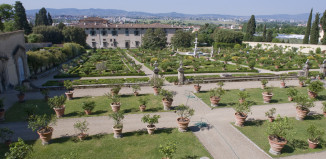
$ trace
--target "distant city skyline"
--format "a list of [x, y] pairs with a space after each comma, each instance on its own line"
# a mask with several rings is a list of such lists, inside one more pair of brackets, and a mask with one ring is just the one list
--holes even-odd
[[[21, 0], [26, 10], [35, 9], [39, 9], [43, 7], [48, 8], [53, 8], [57, 9], [66, 8], [89, 9], [90, 8], [111, 9], [155, 13], [164, 13], [173, 12], [189, 14], [213, 14], [236, 15], [240, 16], [259, 15], [286, 14], [294, 14], [309, 13], [311, 8], [314, 8], [314, 13], [318, 12], [322, 14], [326, 8], [326, 0], [275, 0], [271, 1], [259, 0], [232, 0], [234, 1], [226, 0], [177, 0], [166, 0], [162, 1], [152, 0], [117, 0], [113, 1], [103, 0], [92, 0], [90, 1], [74, 0]], [[2, 0], [1, 3], [15, 4], [14, 0]]]

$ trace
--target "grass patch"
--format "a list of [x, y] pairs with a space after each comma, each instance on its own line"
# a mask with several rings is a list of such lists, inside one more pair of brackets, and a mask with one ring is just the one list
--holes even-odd
[[[77, 117], [96, 116], [100, 116], [107, 115], [113, 112], [110, 105], [110, 101], [107, 97], [103, 96], [97, 97], [78, 97], [71, 100], [67, 100], [65, 106], [66, 106], [64, 118], [69, 117]], [[55, 115], [54, 110], [49, 107], [47, 103], [43, 100], [28, 100], [23, 103], [16, 103], [8, 110], [6, 112], [5, 116], [6, 122], [25, 121], [28, 116], [25, 110], [29, 109], [37, 104], [37, 108], [33, 111], [36, 114], [44, 114]], [[156, 96], [149, 94], [145, 94], [136, 97], [132, 95], [122, 95], [120, 100], [121, 104], [120, 110], [126, 113], [140, 113], [139, 108], [138, 98], [142, 97], [146, 97], [149, 99], [147, 104], [146, 111], [143, 113], [163, 111], [162, 98], [161, 96]], [[85, 115], [84, 111], [82, 108], [82, 103], [85, 101], [91, 101], [95, 101], [96, 105], [91, 115]]]
[[[227, 90], [225, 94], [221, 97], [221, 100], [218, 107], [228, 107], [233, 106], [238, 103], [238, 98], [239, 100], [238, 93], [241, 91], [237, 89], [233, 89], [235, 90]], [[273, 87], [273, 96], [271, 102], [271, 104], [290, 103], [288, 100], [287, 91], [288, 88], [283, 88]], [[253, 105], [262, 105], [267, 104], [263, 102], [262, 92], [265, 91], [259, 88], [252, 88], [250, 89], [246, 89], [250, 96], [247, 100], [247, 101], [252, 102]], [[206, 104], [210, 106], [209, 92], [207, 91], [203, 91], [195, 94], [197, 97], [202, 99]], [[318, 94], [317, 100], [326, 100], [326, 89]], [[307, 95], [308, 92], [306, 87], [300, 88], [302, 87], [294, 87], [301, 93]]]
[[[87, 139], [81, 142], [73, 138], [60, 138], [52, 140], [52, 143], [46, 146], [42, 146], [40, 140], [33, 142], [29, 142], [33, 147], [34, 150], [32, 154], [31, 158], [36, 159], [45, 159], [43, 158], [52, 159], [62, 158], [79, 159], [94, 158], [98, 159], [117, 158], [121, 159], [125, 158], [142, 159], [162, 158], [163, 156], [159, 151], [160, 144], [164, 144], [168, 141], [177, 141], [177, 149], [174, 158], [186, 159], [193, 158], [199, 158], [205, 156], [212, 158], [205, 148], [201, 144], [197, 138], [190, 132], [181, 133], [176, 129], [159, 129], [161, 130], [156, 130], [154, 135], [149, 135], [144, 131], [131, 132], [122, 134], [124, 137], [120, 139], [115, 139], [112, 134], [104, 135], [96, 135], [88, 137]], [[3, 153], [8, 150], [1, 144], [0, 156], [3, 156]]]
[[[292, 134], [287, 138], [288, 142], [286, 146], [283, 148], [282, 153], [279, 157], [301, 154], [305, 153], [318, 152], [326, 149], [326, 141], [321, 141], [319, 146], [315, 149], [309, 149], [308, 146], [308, 140], [307, 142], [308, 136], [306, 130], [310, 124], [314, 124], [323, 130], [326, 129], [325, 121], [326, 123], [326, 118], [320, 117], [317, 115], [315, 115], [319, 117], [306, 117], [309, 118], [303, 121], [299, 121], [294, 118], [289, 118], [293, 126]], [[244, 127], [235, 127], [239, 130], [251, 140], [266, 152], [268, 153], [270, 146], [268, 142], [268, 136], [265, 132], [267, 125], [267, 121], [246, 121]], [[323, 138], [326, 139], [326, 135], [323, 135]]]

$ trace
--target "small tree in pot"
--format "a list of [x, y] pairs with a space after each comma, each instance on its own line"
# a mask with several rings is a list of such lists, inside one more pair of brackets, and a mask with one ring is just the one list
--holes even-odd
[[111, 91], [110, 89], [111, 92], [111, 95], [118, 95], [121, 89], [121, 85], [114, 85], [112, 89], [111, 87]]
[[221, 96], [225, 94], [225, 90], [223, 88], [219, 87], [220, 88], [215, 88], [210, 90], [209, 92], [210, 94], [210, 98], [211, 106], [213, 107], [217, 107], [220, 100], [221, 100]]
[[265, 88], [262, 94], [263, 96], [264, 103], [270, 103], [271, 100], [273, 96], [272, 89], [271, 87], [265, 87]]
[[149, 80], [151, 86], [153, 87], [154, 91], [154, 95], [158, 95], [160, 91], [159, 91], [163, 85], [164, 83], [164, 79], [159, 77], [154, 77]]
[[164, 146], [162, 145], [159, 146], [159, 151], [166, 157], [161, 159], [172, 159], [173, 156], [176, 152], [177, 147], [175, 142], [172, 142], [170, 141], [165, 145]]
[[326, 117], [326, 102], [323, 102], [322, 105], [323, 105], [322, 108], [324, 117]]
[[286, 84], [285, 81], [287, 77], [287, 74], [281, 74], [280, 77], [281, 83], [279, 84], [281, 84], [280, 88], [285, 88], [286, 87], [285, 84]]
[[293, 101], [293, 99], [296, 95], [297, 97], [298, 91], [298, 90], [294, 88], [289, 88], [288, 90], [287, 88], [288, 101]]
[[73, 92], [74, 94], [73, 89], [73, 83], [69, 80], [65, 80], [64, 83], [64, 87], [66, 88], [67, 92], [65, 92], [66, 95], [68, 100], [72, 100], [73, 98]]
[[262, 89], [266, 89], [265, 88], [268, 82], [268, 80], [264, 79], [262, 80], [261, 81], [261, 85], [262, 83], [261, 87]]
[[82, 141], [88, 134], [85, 133], [87, 132], [89, 128], [88, 127], [89, 123], [85, 120], [83, 122], [79, 121], [78, 121], [74, 124], [74, 128], [78, 131], [80, 132], [77, 134], [77, 137]]
[[0, 98], [0, 121], [3, 121], [5, 116], [4, 102], [4, 101], [3, 97], [1, 100]]
[[273, 108], [269, 109], [266, 113], [265, 111], [265, 116], [268, 117], [269, 121], [269, 122], [273, 122], [275, 118], [274, 119], [274, 115], [276, 112], [276, 108]]
[[23, 139], [19, 138], [18, 137], [18, 141], [14, 143], [10, 144], [9, 152], [7, 152], [5, 153], [5, 157], [8, 159], [21, 159], [28, 158], [31, 153], [33, 150], [32, 146], [29, 145], [24, 143]]
[[288, 118], [286, 117], [282, 118], [279, 114], [278, 116], [274, 122], [269, 122], [266, 131], [268, 135], [269, 145], [270, 143], [270, 148], [269, 153], [274, 154], [272, 155], [277, 155], [281, 154], [281, 151], [286, 144], [287, 143], [286, 136], [288, 135], [288, 131], [292, 129], [294, 129], [293, 128], [290, 123]]
[[140, 85], [136, 84], [137, 85], [132, 85], [132, 89], [135, 96], [138, 96], [139, 94], [138, 90], [139, 92], [141, 89]]
[[120, 138], [122, 137], [122, 133], [123, 125], [122, 120], [124, 119], [124, 115], [123, 112], [115, 112], [111, 114], [109, 114], [109, 118], [114, 120], [114, 124], [112, 128], [113, 128], [114, 133], [114, 137], [116, 138]]
[[8, 128], [0, 128], [0, 136], [1, 140], [5, 143], [5, 145], [9, 146], [11, 144], [11, 140], [14, 133], [13, 131]]
[[121, 105], [120, 100], [120, 96], [118, 95], [106, 94], [107, 97], [111, 100], [111, 104], [110, 104], [113, 111], [114, 112], [118, 112], [120, 109]]
[[177, 95], [176, 94], [176, 92], [172, 91], [164, 90], [166, 89], [161, 89], [160, 91], [160, 95], [164, 96], [163, 97], [162, 102], [163, 102], [164, 110], [170, 110], [173, 102], [173, 96]]
[[148, 114], [146, 115], [144, 115], [141, 120], [143, 123], [147, 123], [150, 125], [147, 125], [147, 128], [148, 134], [152, 135], [153, 133], [154, 135], [154, 129], [155, 131], [156, 127], [154, 124], [158, 123], [158, 119], [160, 118], [160, 115], [153, 115], [152, 117]]
[[299, 94], [301, 95], [297, 95], [294, 99], [294, 100], [297, 104], [296, 105], [297, 116], [296, 119], [299, 120], [303, 120], [307, 115], [310, 111], [309, 108], [313, 107], [315, 106], [313, 100], [306, 96]]
[[95, 107], [96, 105], [95, 106], [95, 101], [86, 101], [82, 103], [82, 107], [84, 110], [86, 114], [86, 115], [90, 115], [92, 111]]
[[245, 121], [248, 116], [247, 114], [252, 111], [250, 110], [252, 109], [250, 109], [252, 105], [248, 102], [246, 101], [240, 104], [239, 102], [235, 107], [233, 107], [236, 112], [235, 113], [235, 118], [236, 120], [235, 125], [238, 126], [242, 127]]
[[48, 105], [52, 108], [53, 108], [56, 113], [56, 116], [59, 118], [63, 116], [64, 115], [65, 107], [64, 102], [65, 104], [66, 99], [64, 95], [60, 95], [62, 96], [54, 96], [53, 98], [49, 98], [48, 101]]
[[183, 105], [179, 105], [176, 109], [176, 111], [179, 116], [179, 118], [177, 119], [179, 130], [180, 132], [184, 132], [187, 131], [188, 126], [190, 121], [189, 117], [193, 116], [194, 114], [194, 109], [192, 109], [188, 106], [186, 106], [182, 104]]
[[301, 76], [297, 79], [299, 79], [299, 83], [300, 87], [304, 87], [305, 83], [305, 81], [308, 79], [306, 77], [302, 76]]
[[47, 101], [48, 101], [49, 95], [49, 89], [45, 88], [43, 88], [42, 90], [41, 88], [41, 93], [44, 97], [44, 100]]
[[246, 98], [249, 98], [250, 97], [247, 91], [241, 91], [238, 93], [239, 99], [239, 103], [241, 103], [245, 102]]
[[194, 85], [195, 92], [193, 93], [199, 93], [201, 89], [200, 83], [203, 83], [203, 78], [197, 77], [195, 75], [194, 79], [194, 83], [196, 83], [196, 85]]
[[142, 97], [138, 98], [138, 100], [140, 105], [139, 106], [141, 112], [144, 112], [146, 108], [146, 104], [148, 103], [148, 98], [143, 98]]
[[310, 83], [308, 87], [308, 94], [310, 98], [316, 98], [319, 92], [322, 92], [320, 91], [324, 90], [323, 82], [319, 81], [314, 81]]
[[314, 125], [310, 125], [307, 129], [308, 138], [309, 148], [315, 149], [318, 146], [319, 142], [320, 139], [323, 134], [324, 136], [325, 131], [321, 129], [319, 129]]
[[16, 85], [15, 90], [19, 91], [19, 95], [18, 93], [17, 96], [19, 100], [20, 103], [21, 101], [21, 103], [25, 101], [25, 99], [26, 87], [22, 85], [23, 86], [17, 86]]
[[30, 128], [34, 131], [38, 131], [37, 132], [39, 135], [43, 145], [47, 145], [51, 139], [52, 138], [53, 128], [48, 125], [56, 123], [55, 122], [55, 118], [51, 118], [51, 116], [43, 115], [44, 116], [38, 115], [34, 115], [36, 116], [30, 116], [28, 124], [28, 128]]

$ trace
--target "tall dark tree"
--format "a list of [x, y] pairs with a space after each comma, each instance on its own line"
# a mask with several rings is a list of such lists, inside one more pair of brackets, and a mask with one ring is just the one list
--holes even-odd
[[319, 15], [321, 14], [317, 13], [316, 13], [315, 17], [315, 21], [313, 23], [311, 30], [310, 40], [310, 44], [318, 44], [319, 40], [319, 29], [320, 31], [319, 26]]
[[182, 30], [177, 30], [175, 34], [171, 39], [171, 42], [173, 46], [177, 48], [182, 47], [187, 48], [191, 46], [191, 43], [193, 39], [193, 35], [192, 37], [191, 32], [187, 32]]
[[35, 25], [37, 26], [42, 25], [47, 25], [45, 26], [49, 25], [49, 22], [46, 9], [44, 7], [40, 9], [38, 13], [36, 13]]
[[143, 38], [142, 41], [142, 47], [146, 49], [161, 49], [165, 47], [166, 47], [167, 39], [165, 32], [161, 29], [147, 29], [146, 33], [145, 33]]
[[254, 35], [256, 30], [256, 24], [255, 17], [253, 14], [248, 22], [246, 32], [246, 36], [245, 34], [244, 40], [251, 41], [255, 40], [254, 39]]
[[86, 44], [86, 40], [87, 36], [84, 29], [76, 27], [69, 26], [71, 27], [64, 27], [63, 31], [62, 32], [62, 33], [64, 37], [65, 42], [74, 42], [80, 44], [80, 45], [85, 46]]
[[270, 28], [267, 32], [266, 42], [272, 42], [273, 38], [273, 30], [271, 29]]
[[266, 41], [266, 36], [267, 32], [266, 28], [266, 24], [265, 23], [263, 30], [263, 40]]
[[303, 44], [308, 44], [309, 43], [309, 39], [311, 28], [312, 14], [313, 10], [312, 8], [308, 19], [305, 35], [303, 40]]
[[32, 31], [31, 27], [28, 22], [27, 19], [25, 9], [21, 2], [20, 1], [16, 1], [14, 8], [15, 10], [14, 19], [17, 31], [18, 30], [24, 30], [25, 32], [25, 34], [30, 34]]
[[11, 19], [13, 15], [13, 9], [12, 11], [13, 7], [11, 5], [7, 4], [1, 4], [0, 7], [0, 31], [3, 31], [5, 27], [4, 26], [3, 22], [1, 21], [6, 21]]
[[321, 18], [320, 22], [321, 26], [321, 27], [323, 30], [324, 34], [322, 40], [321, 39], [322, 45], [326, 45], [326, 10], [325, 10], [322, 17]]
[[53, 23], [52, 17], [48, 11], [48, 25], [52, 25]]
[[231, 30], [223, 29], [216, 29], [212, 35], [212, 38], [213, 36], [215, 42], [220, 43], [228, 43], [241, 44], [244, 36], [242, 32], [235, 31]]

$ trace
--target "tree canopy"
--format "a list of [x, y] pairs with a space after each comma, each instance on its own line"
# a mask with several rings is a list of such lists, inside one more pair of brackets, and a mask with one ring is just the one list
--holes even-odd
[[244, 39], [244, 40], [249, 41], [253, 41], [254, 39], [254, 35], [256, 31], [256, 24], [255, 17], [253, 14], [247, 24], [246, 33]]
[[326, 31], [326, 10], [325, 10], [322, 17], [321, 18], [320, 22], [321, 26], [322, 30], [323, 28], [324, 34], [322, 40], [321, 39], [322, 45], [326, 45], [326, 33], [325, 35]]
[[44, 7], [40, 9], [38, 13], [36, 13], [35, 24], [36, 26], [43, 25], [52, 25], [53, 21], [52, 22], [52, 18], [50, 14], [51, 13], [48, 13], [46, 9]]
[[215, 30], [212, 36], [215, 42], [222, 43], [236, 43], [241, 44], [244, 36], [242, 32], [235, 31], [231, 30], [221, 29], [215, 29]]
[[186, 48], [190, 47], [192, 43], [193, 37], [191, 33], [192, 32], [188, 32], [181, 30], [177, 30], [175, 34], [171, 39], [171, 42], [173, 46], [178, 48], [181, 47]]
[[25, 30], [25, 34], [30, 34], [32, 31], [31, 27], [28, 22], [27, 19], [24, 6], [22, 4], [20, 1], [16, 1], [15, 5], [14, 6], [15, 11], [14, 18], [15, 23], [17, 31], [18, 30]]
[[11, 5], [7, 4], [1, 4], [0, 7], [0, 31], [3, 31], [5, 27], [4, 26], [3, 22], [1, 21], [6, 21], [11, 19], [13, 16], [14, 15], [13, 8]]
[[313, 10], [312, 8], [308, 19], [305, 35], [303, 40], [303, 44], [308, 44], [309, 42], [309, 40], [311, 28], [312, 14]]
[[162, 49], [166, 47], [167, 42], [167, 38], [165, 33], [163, 29], [157, 28], [159, 29], [147, 29], [146, 34], [145, 32], [143, 39], [142, 37], [143, 44], [142, 42], [142, 47], [146, 49]]
[[65, 42], [74, 42], [79, 44], [83, 46], [87, 45], [86, 44], [86, 40], [87, 36], [84, 30], [84, 29], [76, 27], [75, 27], [69, 26], [71, 27], [64, 27], [62, 32], [64, 39]]
[[316, 13], [315, 18], [315, 20], [312, 26], [311, 31], [310, 40], [310, 44], [318, 44], [319, 40], [319, 29], [320, 31], [319, 26], [319, 13]]

